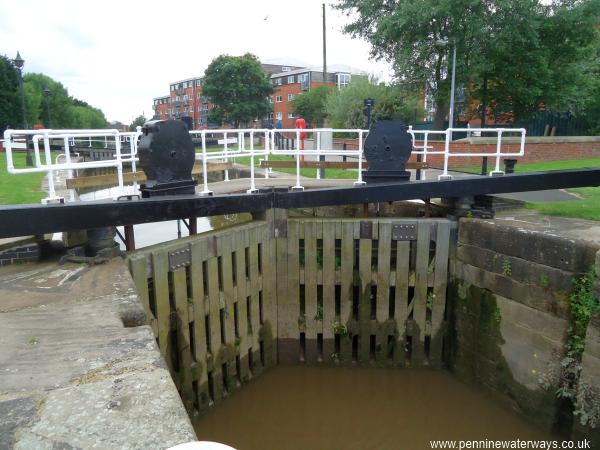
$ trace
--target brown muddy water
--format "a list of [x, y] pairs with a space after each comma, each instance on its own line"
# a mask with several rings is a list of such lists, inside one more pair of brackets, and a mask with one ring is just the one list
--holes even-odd
[[193, 423], [199, 439], [225, 443], [239, 450], [335, 450], [398, 450], [429, 449], [429, 440], [547, 440], [550, 436], [528, 424], [520, 417], [479, 389], [462, 383], [448, 372], [416, 369], [330, 368], [292, 366], [277, 366], [242, 388]]

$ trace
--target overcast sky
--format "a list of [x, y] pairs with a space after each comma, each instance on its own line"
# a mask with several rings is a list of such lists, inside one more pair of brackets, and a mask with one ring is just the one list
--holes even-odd
[[[240, 55], [249, 51], [264, 61], [271, 60], [298, 62], [314, 65], [322, 65], [322, 0], [247, 0], [146, 1], [106, 0], [97, 2], [57, 0], [47, 1], [17, 0], [0, 0], [0, 52], [13, 59], [18, 49], [25, 60], [25, 72], [42, 72], [63, 83], [71, 95], [102, 109], [108, 119], [129, 123], [138, 115], [152, 116], [152, 97], [169, 94], [169, 82], [201, 75], [212, 59], [221, 54]], [[327, 3], [327, 64], [345, 64], [374, 74], [383, 79], [389, 79], [391, 72], [387, 63], [370, 61], [368, 43], [342, 34], [341, 29], [348, 20], [346, 16], [330, 7], [331, 1]]]

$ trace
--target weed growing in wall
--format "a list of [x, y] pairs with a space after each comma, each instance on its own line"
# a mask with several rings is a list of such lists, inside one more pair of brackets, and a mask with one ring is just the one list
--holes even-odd
[[495, 324], [500, 324], [502, 320], [502, 315], [500, 310], [496, 305], [496, 309], [494, 311], [494, 321], [497, 323]]
[[435, 297], [432, 291], [427, 294], [426, 304], [426, 308], [430, 311], [432, 311], [433, 304], [434, 298]]
[[600, 425], [600, 390], [580, 380], [580, 374], [582, 369], [581, 358], [585, 348], [585, 336], [591, 316], [600, 310], [600, 300], [594, 296], [593, 289], [597, 276], [593, 268], [581, 278], [573, 280], [574, 290], [570, 297], [571, 323], [567, 333], [566, 355], [561, 361], [562, 372], [558, 378], [558, 387], [556, 393], [557, 397], [570, 399], [574, 406], [574, 415], [578, 417], [581, 424], [594, 428]]
[[318, 303], [316, 313], [314, 317], [314, 320], [317, 321], [322, 321], [323, 319], [323, 306], [319, 304]]
[[511, 276], [512, 274], [512, 268], [510, 260], [509, 261], [506, 257], [503, 261], [502, 268], [503, 274], [506, 276]]
[[335, 321], [331, 323], [333, 330], [334, 334], [338, 334], [343, 337], [348, 335], [348, 330], [346, 326], [346, 325], [340, 323], [340, 322]]

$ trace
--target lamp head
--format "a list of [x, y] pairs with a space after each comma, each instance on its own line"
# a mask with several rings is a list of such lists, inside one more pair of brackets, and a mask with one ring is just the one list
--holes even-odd
[[17, 68], [21, 69], [23, 66], [25, 62], [23, 58], [21, 57], [19, 52], [17, 52], [17, 54], [14, 60], [14, 63]]

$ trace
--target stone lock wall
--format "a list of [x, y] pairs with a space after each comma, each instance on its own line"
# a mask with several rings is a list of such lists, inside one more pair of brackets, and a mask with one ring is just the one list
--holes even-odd
[[[580, 380], [578, 388], [578, 394], [584, 401], [589, 409], [595, 416], [593, 420], [598, 421], [600, 417], [600, 312], [596, 312], [592, 317], [588, 325], [585, 344], [585, 350], [582, 356], [582, 364]], [[600, 424], [594, 430], [589, 426], [583, 425], [577, 420], [574, 426], [574, 431], [577, 436], [591, 436], [595, 443], [600, 443]], [[596, 255], [596, 274], [600, 274], [600, 251]], [[600, 279], [597, 279], [595, 290], [596, 298], [600, 298]]]
[[[557, 398], [552, 379], [562, 371], [561, 361], [564, 357], [567, 332], [571, 322], [569, 302], [573, 278], [589, 271], [593, 264], [598, 246], [588, 242], [561, 237], [551, 232], [527, 227], [515, 221], [461, 219], [452, 284], [452, 344], [451, 368], [462, 379], [480, 384], [497, 394], [523, 415], [548, 430], [569, 432], [572, 418], [563, 401]], [[583, 377], [598, 385], [600, 374], [598, 361], [599, 349], [596, 322], [592, 321], [588, 335], [588, 344], [583, 357]]]

